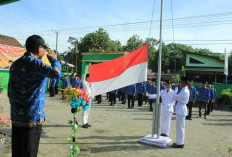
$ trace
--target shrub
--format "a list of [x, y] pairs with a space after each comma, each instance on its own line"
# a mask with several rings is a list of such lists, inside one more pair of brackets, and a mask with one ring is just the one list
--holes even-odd
[[216, 98], [216, 102], [219, 104], [228, 105], [230, 105], [230, 100], [231, 98], [230, 97], [232, 96], [231, 89], [224, 89], [222, 92], [222, 94]]

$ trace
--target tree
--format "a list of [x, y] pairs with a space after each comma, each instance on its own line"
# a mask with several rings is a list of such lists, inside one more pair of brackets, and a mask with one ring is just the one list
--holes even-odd
[[103, 28], [99, 28], [98, 31], [86, 34], [83, 38], [80, 39], [80, 43], [79, 46], [80, 52], [104, 52], [121, 51], [122, 49], [122, 47], [120, 41], [114, 41], [110, 39], [109, 35]]
[[144, 42], [138, 35], [133, 35], [133, 36], [129, 38], [126, 44], [123, 48], [124, 51], [132, 52], [133, 51], [142, 46], [143, 46]]

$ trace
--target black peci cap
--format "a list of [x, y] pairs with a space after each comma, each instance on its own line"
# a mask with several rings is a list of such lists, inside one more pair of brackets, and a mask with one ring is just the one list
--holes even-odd
[[165, 82], [166, 84], [170, 84], [173, 83], [169, 80], [166, 80]]
[[43, 48], [48, 48], [48, 46], [46, 45], [44, 40], [41, 36], [37, 35], [33, 35], [29, 37], [28, 37], [26, 41], [26, 47], [27, 51], [30, 50], [28, 51], [32, 50], [31, 51], [36, 49], [40, 46], [45, 47]]
[[202, 84], [207, 84], [209, 82], [205, 81], [202, 81]]

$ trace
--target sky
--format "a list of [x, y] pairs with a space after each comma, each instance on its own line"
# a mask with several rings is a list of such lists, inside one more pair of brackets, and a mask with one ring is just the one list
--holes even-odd
[[[79, 39], [88, 33], [96, 31], [99, 27], [103, 27], [109, 33], [111, 40], [119, 40], [123, 45], [134, 34], [138, 35], [143, 39], [150, 37], [159, 39], [159, 35], [160, 4], [161, 0], [22, 0], [6, 5], [0, 6], [0, 34], [15, 37], [23, 46], [26, 40], [30, 35], [37, 34], [42, 36], [52, 49], [55, 49], [56, 41], [56, 36], [55, 31], [59, 31], [58, 46], [58, 50], [61, 54], [66, 51], [70, 45], [67, 41], [70, 35]], [[189, 45], [195, 48], [206, 48], [216, 52], [223, 53], [226, 48], [228, 52], [232, 50], [232, 33], [231, 29], [232, 23], [232, 0], [226, 0], [164, 0], [163, 15], [163, 21], [162, 38], [166, 44], [173, 42], [178, 43]], [[152, 17], [153, 5], [154, 9], [153, 19]]]

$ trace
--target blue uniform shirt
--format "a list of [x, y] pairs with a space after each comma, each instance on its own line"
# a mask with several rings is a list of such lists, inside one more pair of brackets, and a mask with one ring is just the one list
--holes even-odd
[[208, 87], [205, 88], [203, 87], [199, 88], [196, 89], [199, 90], [199, 95], [198, 100], [203, 101], [208, 101], [210, 98], [210, 91]]
[[136, 95], [136, 86], [137, 85], [133, 84], [127, 87], [127, 93], [131, 95]]
[[81, 80], [79, 79], [76, 80], [74, 79], [71, 81], [72, 87], [81, 87]]
[[150, 94], [157, 94], [157, 86], [155, 85], [153, 86], [152, 84], [148, 84], [147, 87], [147, 92]]
[[210, 100], [212, 100], [216, 98], [216, 89], [215, 88], [211, 88], [210, 91]]
[[196, 98], [196, 88], [192, 86], [193, 87], [188, 87], [190, 94], [189, 101], [194, 101]]
[[51, 78], [50, 81], [50, 86], [55, 87], [56, 83], [57, 79], [56, 81], [56, 78]]
[[12, 65], [10, 69], [10, 75], [8, 87], [8, 95], [11, 106], [11, 118], [13, 126], [28, 127], [34, 127], [40, 125], [44, 122], [45, 115], [44, 111], [45, 97], [45, 92], [47, 80], [47, 76], [52, 78], [60, 76], [61, 70], [59, 64], [60, 64], [57, 60], [53, 58], [48, 58], [52, 66], [44, 64], [41, 60], [36, 58], [33, 54], [26, 52], [23, 56], [16, 60]]
[[68, 77], [67, 79], [63, 78], [59, 78], [62, 80], [62, 88], [64, 89], [68, 87]]
[[136, 86], [137, 93], [143, 94], [146, 93], [146, 85], [143, 83], [137, 83]]

